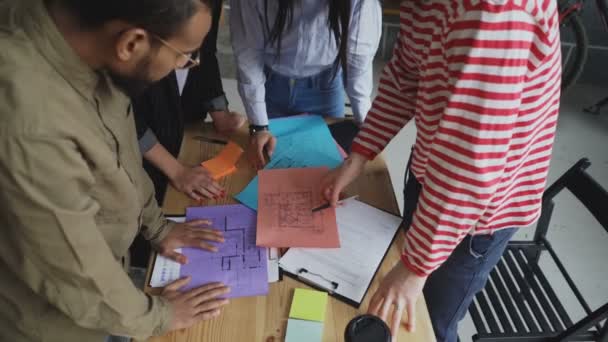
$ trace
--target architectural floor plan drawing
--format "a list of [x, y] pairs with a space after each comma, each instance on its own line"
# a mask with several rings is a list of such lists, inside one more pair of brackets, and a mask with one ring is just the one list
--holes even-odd
[[340, 247], [335, 212], [335, 207], [312, 213], [313, 208], [324, 203], [320, 190], [320, 180], [327, 172], [328, 168], [292, 168], [290, 169], [281, 169], [263, 170], [259, 172], [259, 189], [257, 245], [269, 247], [299, 247], [322, 248], [336, 248]]
[[[262, 268], [266, 265], [266, 257], [263, 252], [264, 250], [255, 246], [256, 231], [246, 227], [231, 223], [233, 217], [224, 217], [224, 235], [225, 241], [217, 253], [209, 253], [207, 261], [210, 273], [223, 273], [225, 277], [225, 281], [238, 287], [247, 286], [252, 281], [251, 276], [258, 273], [257, 269]], [[221, 225], [214, 223], [213, 227], [219, 230]], [[238, 218], [233, 219], [238, 220]]]
[[225, 242], [216, 244], [219, 250], [215, 253], [193, 248], [183, 248], [183, 254], [187, 256], [189, 262], [181, 267], [180, 276], [191, 276], [192, 280], [187, 289], [189, 289], [213, 282], [221, 282], [231, 287], [230, 298], [248, 296], [262, 295], [267, 293], [268, 289], [267, 256], [267, 249], [256, 246], [256, 212], [242, 205], [229, 205], [225, 206], [187, 208], [187, 220], [206, 219], [211, 221], [211, 228], [223, 231]]
[[265, 194], [264, 199], [266, 205], [277, 213], [278, 217], [278, 225], [283, 228], [308, 229], [315, 229], [314, 216], [312, 212], [313, 205], [313, 196], [312, 189], [302, 189], [291, 192], [285, 192]]

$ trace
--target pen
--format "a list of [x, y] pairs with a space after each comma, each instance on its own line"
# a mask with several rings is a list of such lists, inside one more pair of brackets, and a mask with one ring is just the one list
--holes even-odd
[[[330, 203], [326, 203], [326, 204], [320, 206], [312, 209], [312, 213], [317, 212], [331, 207], [331, 205]], [[339, 205], [345, 202], [346, 201], [358, 198], [358, 195], [354, 195], [356, 196], [352, 196], [339, 201], [338, 202]]]
[[212, 143], [214, 144], [227, 145], [228, 143], [228, 142], [223, 140], [210, 138], [202, 136], [196, 136], [192, 138], [196, 140]]

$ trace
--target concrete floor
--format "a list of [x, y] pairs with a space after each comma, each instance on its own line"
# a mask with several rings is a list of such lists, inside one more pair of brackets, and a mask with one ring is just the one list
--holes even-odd
[[[608, 301], [608, 234], [577, 202], [571, 194], [564, 193], [558, 197], [549, 233], [549, 239], [593, 310]], [[588, 172], [600, 183], [608, 189], [608, 108], [598, 117], [583, 112], [582, 108], [594, 103], [608, 94], [608, 83], [602, 87], [581, 85], [575, 87], [563, 97], [557, 135], [549, 178], [550, 184], [582, 157], [588, 157], [593, 163]], [[400, 132], [383, 153], [386, 160], [400, 207], [402, 208], [403, 175], [415, 134], [415, 127], [411, 124]], [[222, 29], [218, 43], [218, 54], [224, 79], [224, 86], [232, 109], [244, 114], [244, 109], [236, 88], [234, 64], [227, 30]], [[556, 267], [545, 258], [541, 258], [541, 262], [558, 295], [572, 314], [573, 321], [583, 316], [583, 311], [559, 275]], [[459, 331], [462, 341], [470, 341], [475, 330], [468, 316], [461, 326]], [[533, 234], [533, 228], [522, 228], [515, 239], [529, 239]], [[378, 79], [384, 61], [379, 60], [375, 64], [375, 74]]]

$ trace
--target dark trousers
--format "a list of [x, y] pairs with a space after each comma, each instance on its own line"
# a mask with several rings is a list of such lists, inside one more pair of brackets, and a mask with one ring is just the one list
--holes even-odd
[[[464, 317], [476, 293], [484, 288], [490, 272], [499, 261], [509, 241], [518, 229], [513, 228], [500, 230], [491, 235], [468, 235], [456, 248], [446, 262], [430, 275], [424, 288], [424, 295], [429, 311], [434, 331], [438, 342], [453, 342], [458, 341], [457, 329], [459, 323]], [[412, 217], [418, 203], [418, 199], [422, 186], [412, 174], [407, 174], [404, 192], [404, 219], [406, 230], [411, 225]]]

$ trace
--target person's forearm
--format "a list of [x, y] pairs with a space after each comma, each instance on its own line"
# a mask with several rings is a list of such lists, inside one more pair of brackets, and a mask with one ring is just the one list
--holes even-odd
[[183, 165], [172, 155], [159, 143], [157, 143], [151, 148], [143, 154], [144, 158], [153, 165], [160, 170], [171, 180], [175, 179], [179, 173], [183, 169]]

